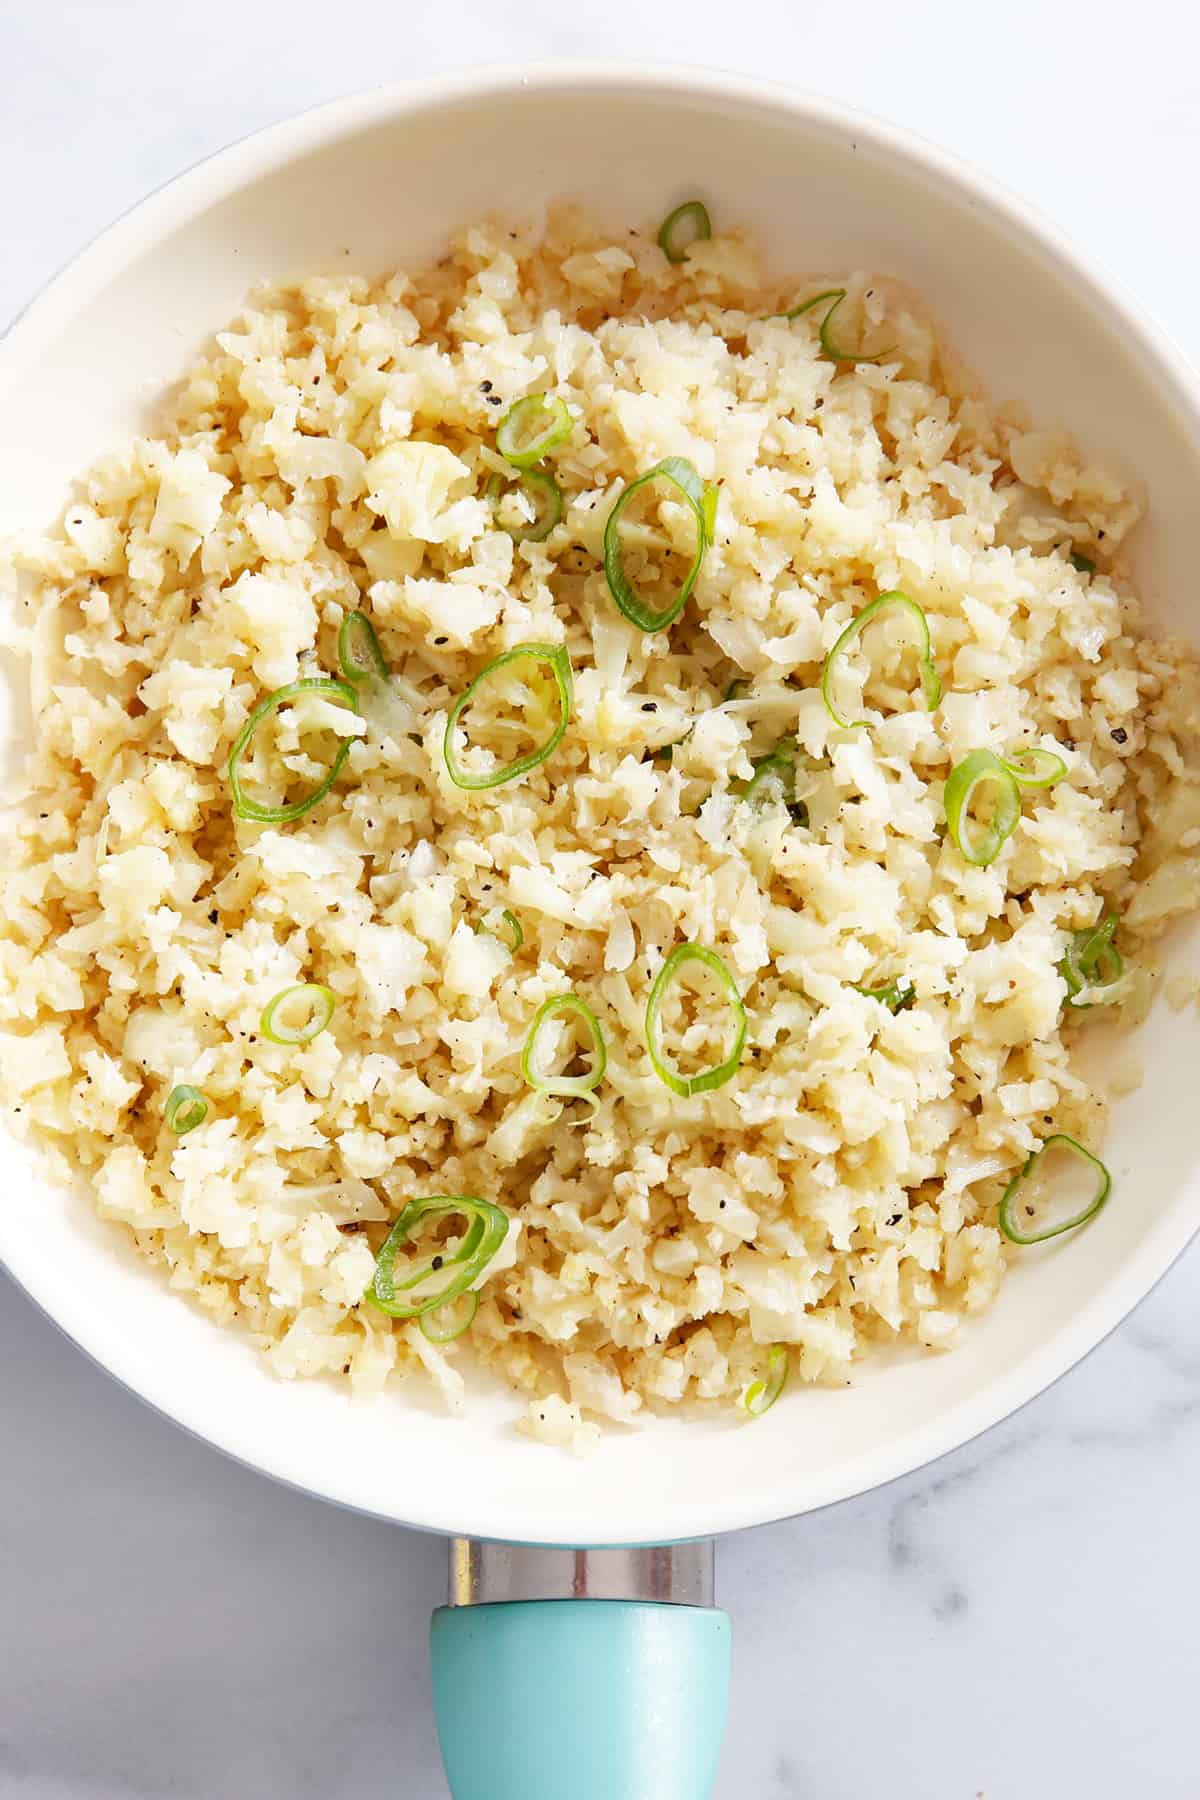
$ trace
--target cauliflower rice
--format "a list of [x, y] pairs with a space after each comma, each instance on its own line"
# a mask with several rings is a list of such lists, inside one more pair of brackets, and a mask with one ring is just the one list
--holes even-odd
[[[504, 1372], [535, 1436], [580, 1447], [606, 1422], [695, 1399], [733, 1403], [783, 1343], [794, 1380], [842, 1384], [871, 1346], [902, 1340], [941, 1350], [997, 1295], [1012, 1251], [996, 1226], [1002, 1186], [1052, 1130], [1101, 1149], [1105, 1102], [1071, 1065], [1086, 1013], [1065, 1010], [1061, 961], [1072, 933], [1117, 910], [1127, 973], [1108, 1003], [1145, 1006], [1147, 940], [1200, 898], [1199, 691], [1190, 659], [1143, 638], [1120, 552], [1140, 509], [1124, 485], [1080, 460], [1067, 438], [988, 405], [913, 298], [888, 281], [854, 275], [838, 336], [894, 345], [879, 362], [838, 363], [821, 354], [817, 319], [768, 317], [820, 283], [766, 283], [753, 248], [735, 234], [699, 243], [673, 267], [647, 232], [610, 236], [565, 207], [539, 232], [479, 224], [433, 269], [376, 283], [346, 274], [259, 293], [189, 373], [162, 435], [107, 456], [88, 473], [54, 534], [11, 545], [37, 724], [26, 793], [7, 817], [0, 975], [0, 1075], [14, 1121], [181, 1292], [252, 1335], [280, 1376], [345, 1375], [360, 1395], [423, 1371], [457, 1409], [470, 1352]], [[338, 675], [337, 629], [352, 608], [369, 613], [395, 681], [383, 721], [311, 702], [304, 724], [353, 737], [330, 795], [297, 822], [266, 826], [233, 817], [226, 766], [238, 732], [266, 693], [305, 675]], [[381, 1240], [412, 1196], [477, 1194], [511, 1217], [469, 1334], [441, 1347], [363, 1300]], [[720, 493], [714, 538], [685, 611], [669, 630], [643, 635], [613, 605], [601, 561], [604, 524], [622, 488], [666, 456], [685, 456]], [[480, 792], [451, 785], [442, 752], [448, 709], [487, 661], [526, 642], [568, 647], [576, 691], [565, 739], [524, 778]], [[714, 1091], [680, 1098], [654, 1073], [644, 1041], [646, 998], [666, 955], [685, 940], [717, 950], [745, 999], [749, 1035], [736, 1077]], [[544, 541], [514, 544], [487, 499], [498, 422], [517, 398], [550, 389], [568, 403], [574, 426], [547, 463], [566, 496], [562, 520]], [[970, 867], [944, 828], [943, 783], [970, 750], [1056, 749], [1069, 768], [1057, 786], [1024, 794], [1021, 822], [990, 866]], [[552, 1104], [524, 1084], [520, 1054], [540, 1003], [572, 989], [589, 1001], [608, 1040], [608, 1071], [589, 1104]], [[900, 627], [854, 649], [842, 678], [857, 730], [835, 726], [819, 694], [824, 657], [857, 610], [896, 587], [925, 609], [945, 694], [923, 711]], [[298, 1049], [264, 1041], [259, 1015], [283, 987], [325, 983], [338, 1002], [329, 1028]], [[753, 763], [794, 733], [808, 824], [741, 800]], [[680, 1061], [716, 1061], [720, 1019], [703, 1005], [668, 1022]], [[174, 1137], [163, 1104], [179, 1082], [201, 1088], [211, 1107], [202, 1127]], [[319, 778], [295, 708], [276, 744], [293, 775]], [[685, 506], [664, 502], [657, 527], [685, 556], [695, 527]], [[858, 989], [899, 977], [916, 1002], [894, 1013]], [[488, 926], [500, 908], [521, 921], [519, 950]]]

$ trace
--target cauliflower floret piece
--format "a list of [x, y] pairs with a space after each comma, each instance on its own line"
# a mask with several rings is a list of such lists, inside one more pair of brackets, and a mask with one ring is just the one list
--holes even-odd
[[195, 765], [211, 765], [222, 728], [224, 704], [233, 687], [233, 671], [228, 668], [205, 667], [174, 658], [142, 683], [138, 696], [149, 709], [161, 712], [164, 732], [180, 755]]
[[445, 544], [462, 551], [490, 526], [489, 508], [484, 501], [464, 496], [472, 478], [470, 469], [446, 446], [412, 441], [394, 443], [372, 457], [366, 467], [367, 504], [386, 519], [389, 530], [398, 538]]
[[529, 1402], [525, 1414], [518, 1422], [518, 1428], [542, 1443], [567, 1448], [577, 1455], [585, 1454], [596, 1446], [601, 1434], [598, 1425], [584, 1422], [578, 1405], [569, 1403], [560, 1396], [554, 1394]]
[[267, 688], [275, 689], [298, 679], [300, 652], [314, 647], [317, 627], [316, 609], [310, 596], [299, 583], [279, 579], [271, 575], [246, 572], [223, 595], [230, 624], [252, 649], [251, 667]]
[[227, 477], [211, 469], [199, 450], [185, 448], [176, 452], [163, 467], [154, 513], [149, 530], [150, 540], [172, 550], [183, 564], [188, 561], [201, 540], [211, 532], [220, 516], [224, 496], [232, 486]]
[[116, 928], [140, 935], [147, 912], [159, 904], [170, 887], [172, 875], [171, 859], [165, 850], [146, 845], [138, 845], [126, 851], [111, 853], [99, 867], [98, 884], [101, 902], [107, 921]]
[[509, 950], [497, 939], [489, 934], [477, 933], [463, 921], [455, 929], [447, 949], [442, 979], [445, 990], [452, 994], [481, 998], [489, 992], [494, 981], [511, 959]]

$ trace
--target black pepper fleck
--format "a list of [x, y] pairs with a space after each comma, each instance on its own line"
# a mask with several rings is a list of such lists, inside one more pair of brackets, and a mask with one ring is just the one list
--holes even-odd
[[489, 380], [484, 380], [480, 385], [480, 391], [485, 394], [491, 393], [493, 389], [493, 383]]
[[641, 710], [645, 713], [654, 713], [657, 709], [656, 704], [653, 700], [641, 703]]
[[502, 404], [501, 397], [494, 394], [488, 395], [487, 404], [494, 406], [498, 406]]
[[1115, 743], [1122, 745], [1126, 743], [1128, 736], [1127, 731], [1123, 728], [1119, 727], [1112, 730], [1110, 735]]
[[432, 1260], [432, 1269], [439, 1272], [443, 1266], [443, 1257], [436, 1254]]
[[444, 635], [433, 638], [433, 642], [436, 647], [440, 647], [445, 646], [448, 642], [448, 637]]
[[208, 913], [209, 922], [216, 925], [219, 921], [219, 912], [215, 909], [214, 909]]

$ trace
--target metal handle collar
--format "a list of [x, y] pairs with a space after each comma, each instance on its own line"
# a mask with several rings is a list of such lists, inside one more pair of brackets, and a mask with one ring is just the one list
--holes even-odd
[[454, 1606], [562, 1599], [632, 1600], [711, 1608], [714, 1601], [715, 1547], [711, 1539], [666, 1546], [588, 1549], [524, 1546], [452, 1538], [449, 1547], [449, 1604]]

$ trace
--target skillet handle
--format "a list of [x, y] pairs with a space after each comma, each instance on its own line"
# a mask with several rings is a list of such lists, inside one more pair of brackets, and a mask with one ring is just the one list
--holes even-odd
[[453, 1540], [450, 1549], [450, 1605], [434, 1613], [431, 1628], [434, 1712], [453, 1800], [705, 1800], [711, 1791], [727, 1706], [731, 1638], [729, 1617], [713, 1608], [714, 1545], [701, 1542], [675, 1546], [593, 1550], [544, 1549]]
[[453, 1800], [706, 1800], [712, 1787], [726, 1712], [730, 1662], [729, 1616], [715, 1609], [627, 1600], [562, 1599], [441, 1608], [432, 1615], [433, 1708]]

